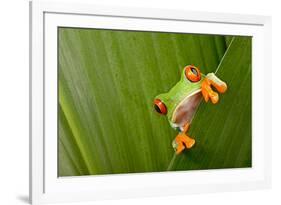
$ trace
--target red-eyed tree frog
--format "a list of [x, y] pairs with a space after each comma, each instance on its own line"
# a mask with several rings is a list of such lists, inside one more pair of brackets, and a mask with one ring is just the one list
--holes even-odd
[[189, 136], [188, 136], [187, 132], [194, 114], [203, 96], [203, 97], [206, 102], [210, 101], [214, 104], [218, 103], [219, 99], [219, 94], [212, 89], [214, 88], [220, 93], [224, 93], [227, 89], [226, 83], [221, 80], [213, 73], [209, 73], [206, 75], [200, 72], [199, 68], [192, 65], [187, 65], [183, 70], [181, 76], [180, 81], [166, 93], [161, 94], [155, 97], [154, 102], [154, 108], [159, 114], [166, 115], [171, 126], [179, 131], [179, 133], [173, 141], [172, 145], [175, 150], [176, 154], [180, 154], [185, 148], [190, 149], [195, 144], [195, 140]]

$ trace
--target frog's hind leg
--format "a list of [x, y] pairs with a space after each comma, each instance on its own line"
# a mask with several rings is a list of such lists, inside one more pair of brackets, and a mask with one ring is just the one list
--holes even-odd
[[176, 154], [180, 154], [185, 148], [189, 149], [193, 147], [195, 143], [195, 140], [184, 133], [179, 133], [176, 137], [173, 143], [173, 147], [175, 148]]
[[195, 143], [195, 140], [187, 135], [186, 132], [187, 132], [189, 128], [189, 124], [188, 123], [183, 127], [183, 131], [178, 134], [173, 142], [173, 146], [176, 152], [176, 154], [180, 154], [185, 148], [189, 149], [193, 147]]
[[182, 141], [180, 140], [176, 137], [173, 141], [172, 146], [173, 144], [173, 148], [175, 149], [176, 154], [180, 154], [185, 148], [185, 147]]

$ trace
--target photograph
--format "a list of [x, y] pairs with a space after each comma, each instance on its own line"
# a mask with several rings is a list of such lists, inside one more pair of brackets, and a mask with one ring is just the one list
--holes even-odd
[[57, 104], [58, 118], [58, 177], [94, 175], [125, 174], [201, 170], [247, 168], [252, 168], [252, 36], [203, 34], [193, 33], [185, 33], [150, 31], [103, 29], [76, 27], [57, 27], [58, 52], [57, 56], [58, 100]]

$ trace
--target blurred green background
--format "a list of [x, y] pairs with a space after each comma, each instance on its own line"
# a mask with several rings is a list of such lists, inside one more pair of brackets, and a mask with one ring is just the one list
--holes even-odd
[[[185, 170], [251, 167], [251, 37], [247, 37], [149, 32], [118, 31], [75, 28], [58, 28], [59, 34], [59, 64], [58, 68], [59, 80], [59, 98], [58, 107], [59, 111], [58, 154], [59, 176], [72, 176], [104, 174], [151, 172]], [[217, 71], [217, 75], [228, 84], [228, 91], [220, 97], [220, 101], [216, 106], [202, 101], [192, 122], [189, 134], [196, 139], [196, 146], [176, 156], [170, 144], [177, 134], [169, 124], [165, 116], [161, 116], [154, 111], [153, 100], [156, 95], [168, 91], [179, 79], [183, 67], [190, 64], [197, 65], [204, 74]]]

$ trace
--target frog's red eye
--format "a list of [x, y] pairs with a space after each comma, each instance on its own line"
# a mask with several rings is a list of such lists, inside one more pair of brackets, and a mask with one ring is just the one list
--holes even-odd
[[200, 71], [197, 67], [193, 66], [186, 66], [185, 69], [185, 75], [188, 80], [192, 82], [197, 82], [201, 79], [201, 75]]
[[165, 114], [167, 113], [167, 109], [164, 103], [159, 99], [155, 99], [154, 102], [154, 107], [156, 111], [160, 114], [166, 115]]

